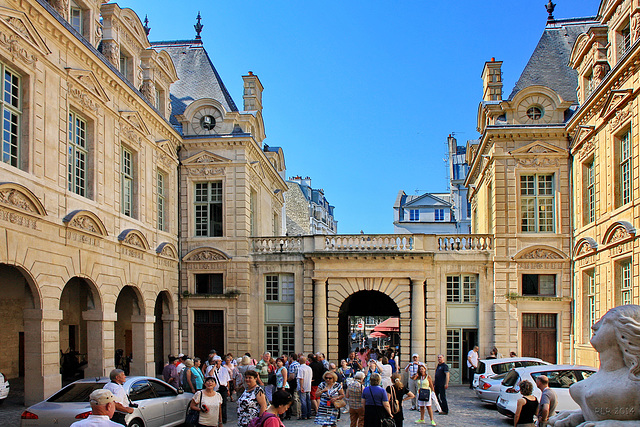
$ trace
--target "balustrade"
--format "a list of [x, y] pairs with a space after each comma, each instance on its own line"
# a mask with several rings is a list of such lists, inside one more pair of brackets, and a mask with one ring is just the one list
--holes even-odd
[[414, 251], [414, 237], [410, 235], [333, 235], [325, 237], [325, 251], [362, 251], [366, 252], [371, 251]]
[[470, 234], [468, 235], [455, 235], [439, 236], [437, 237], [438, 251], [469, 251], [488, 250], [492, 249], [492, 235], [484, 235]]
[[253, 238], [253, 253], [272, 253], [285, 252], [289, 253], [294, 252], [303, 252], [303, 237], [269, 237], [265, 238]]

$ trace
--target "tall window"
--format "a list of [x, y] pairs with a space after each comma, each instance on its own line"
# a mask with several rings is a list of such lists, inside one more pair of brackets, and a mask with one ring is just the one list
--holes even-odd
[[128, 216], [133, 216], [133, 156], [132, 152], [123, 146], [121, 148], [121, 197], [122, 213]]
[[294, 274], [279, 274], [277, 275], [267, 275], [265, 278], [265, 300], [268, 302], [294, 302]]
[[435, 209], [435, 221], [444, 221], [444, 209]]
[[554, 202], [553, 189], [553, 174], [535, 174], [533, 175], [522, 175], [520, 179], [521, 203], [521, 230], [524, 232], [553, 232], [554, 228], [554, 211], [553, 206]]
[[463, 275], [461, 276], [447, 276], [447, 302], [468, 303], [477, 303], [477, 283], [475, 275]]
[[591, 327], [596, 323], [596, 297], [595, 270], [592, 269], [585, 272], [584, 275], [583, 289], [586, 295], [585, 308], [586, 316], [584, 328], [584, 337], [585, 341], [588, 341], [591, 334]]
[[165, 220], [166, 214], [166, 195], [165, 180], [165, 176], [162, 172], [158, 171], [157, 174], [157, 209], [158, 223], [157, 225], [159, 230], [166, 231], [166, 224]]
[[81, 34], [82, 34], [82, 10], [75, 1], [72, 0], [70, 4], [70, 23], [73, 28]]
[[584, 171], [585, 175], [584, 184], [584, 199], [585, 213], [584, 218], [585, 224], [587, 224], [595, 221], [595, 161], [592, 159], [591, 161], [585, 164]]
[[69, 113], [68, 120], [68, 190], [82, 196], [86, 196], [87, 186], [87, 164], [88, 158], [87, 135], [87, 122], [75, 113]]
[[195, 288], [196, 294], [223, 294], [224, 290], [224, 275], [221, 273], [213, 273], [209, 274], [195, 274]]
[[2, 123], [2, 161], [18, 168], [20, 155], [19, 149], [21, 106], [21, 80], [19, 76], [0, 63], [0, 67], [3, 73], [3, 83], [2, 112], [3, 116]]
[[266, 350], [270, 352], [275, 358], [286, 354], [288, 355], [295, 352], [295, 325], [265, 325], [266, 332]]
[[631, 46], [631, 38], [630, 25], [628, 22], [619, 32], [617, 37], [618, 41], [618, 51], [619, 55], [618, 59], [624, 55], [628, 51]]
[[223, 235], [223, 194], [221, 181], [213, 181], [215, 182], [195, 183], [195, 232], [196, 236], [219, 237]]
[[618, 141], [619, 147], [619, 163], [618, 170], [619, 178], [618, 182], [619, 186], [619, 206], [627, 204], [631, 201], [631, 130], [629, 129], [620, 136]]
[[555, 284], [556, 276], [552, 274], [523, 274], [522, 279], [522, 295], [553, 296], [556, 294]]
[[632, 293], [631, 264], [631, 259], [620, 262], [619, 267], [619, 276], [618, 280], [619, 284], [619, 305], [631, 304], [632, 300]]
[[410, 221], [419, 221], [420, 219], [420, 211], [417, 209], [411, 209], [409, 213], [410, 213]]

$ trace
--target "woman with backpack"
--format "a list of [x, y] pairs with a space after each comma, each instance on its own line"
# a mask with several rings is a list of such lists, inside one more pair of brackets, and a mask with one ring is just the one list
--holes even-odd
[[400, 374], [396, 373], [392, 375], [393, 385], [387, 387], [386, 389], [389, 399], [390, 407], [392, 412], [396, 427], [402, 427], [404, 418], [402, 405], [404, 400], [409, 400], [415, 397], [413, 393], [406, 388], [402, 383]]
[[274, 392], [272, 398], [272, 402], [264, 413], [260, 416], [250, 421], [248, 427], [285, 427], [280, 418], [287, 410], [288, 410], [292, 403], [292, 396], [287, 391], [279, 390]]

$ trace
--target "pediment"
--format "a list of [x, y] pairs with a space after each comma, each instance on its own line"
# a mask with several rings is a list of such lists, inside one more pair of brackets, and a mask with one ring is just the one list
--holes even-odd
[[630, 223], [626, 221], [616, 221], [607, 230], [604, 235], [603, 243], [606, 245], [615, 245], [635, 238], [636, 232], [635, 227]]
[[590, 36], [586, 33], [581, 33], [575, 41], [570, 57], [569, 65], [574, 66], [579, 63], [582, 57], [587, 53], [590, 48], [589, 42]]
[[127, 111], [121, 110], [119, 112], [122, 119], [139, 132], [145, 136], [151, 135], [149, 129], [146, 125], [139, 112], [135, 111]]
[[157, 247], [156, 252], [159, 255], [168, 258], [177, 260], [177, 251], [174, 245], [168, 242], [163, 242]]
[[15, 210], [21, 211], [31, 215], [46, 216], [46, 210], [38, 197], [25, 187], [19, 184], [10, 182], [6, 182], [4, 183], [0, 183], [0, 204], [7, 206]]
[[603, 105], [601, 112], [600, 117], [606, 120], [610, 117], [626, 104], [631, 99], [633, 90], [631, 89], [626, 89], [622, 90], [611, 90], [608, 95]]
[[122, 243], [140, 250], [145, 250], [149, 249], [149, 245], [147, 240], [143, 233], [137, 230], [133, 229], [127, 229], [122, 231], [118, 237], [118, 240]]
[[70, 78], [77, 83], [89, 93], [96, 97], [104, 103], [109, 101], [107, 94], [92, 71], [80, 69], [66, 68], [67, 71]]
[[208, 247], [204, 248], [198, 248], [193, 250], [183, 257], [183, 261], [190, 262], [197, 261], [195, 262], [208, 261], [227, 261], [231, 259], [230, 257], [223, 252], [213, 248]]
[[525, 248], [518, 252], [512, 259], [518, 260], [565, 260], [569, 259], [565, 254], [555, 248], [548, 246], [544, 246], [540, 245]]
[[433, 195], [434, 194], [427, 193], [406, 203], [403, 207], [406, 208], [412, 207], [416, 207], [425, 206], [423, 207], [432, 206], [436, 206], [449, 207], [452, 205], [444, 200]]
[[598, 245], [596, 241], [592, 238], [588, 237], [584, 237], [577, 242], [574, 247], [574, 256], [577, 258], [581, 258], [588, 255], [595, 253], [598, 249]]
[[566, 156], [567, 154], [566, 150], [563, 149], [546, 142], [542, 141], [535, 141], [515, 150], [511, 151], [510, 155], [511, 154], [516, 157], [521, 156], [528, 156], [537, 154], [554, 155], [559, 155]]
[[[44, 55], [51, 53], [44, 40], [27, 17], [25, 13], [4, 7], [0, 7], [0, 22], [16, 35], [38, 51]], [[0, 38], [5, 42], [10, 42], [12, 38], [10, 34], [0, 35]], [[0, 33], [4, 33], [1, 29]]]
[[68, 214], [63, 218], [63, 222], [70, 228], [74, 228], [83, 232], [89, 233], [100, 236], [106, 236], [108, 235], [106, 227], [99, 217], [93, 213], [87, 210], [74, 210]]
[[227, 163], [231, 162], [231, 160], [222, 156], [212, 153], [208, 151], [202, 151], [186, 159], [182, 164], [206, 164]]
[[578, 146], [582, 144], [586, 140], [590, 138], [595, 132], [595, 126], [589, 125], [580, 125], [578, 128], [574, 138], [575, 143], [574, 146]]

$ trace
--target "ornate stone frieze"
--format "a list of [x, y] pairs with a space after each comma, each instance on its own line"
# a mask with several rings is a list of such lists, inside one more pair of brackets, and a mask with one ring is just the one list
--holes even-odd
[[578, 158], [582, 161], [588, 157], [594, 150], [595, 148], [595, 144], [593, 139], [590, 139], [583, 144], [578, 153]]
[[201, 167], [197, 168], [189, 168], [187, 169], [190, 175], [195, 176], [207, 176], [220, 175], [224, 174], [224, 168], [208, 167]]
[[11, 56], [12, 60], [19, 59], [29, 65], [33, 66], [37, 62], [37, 57], [29, 52], [22, 44], [21, 39], [17, 36], [13, 34], [7, 34], [4, 32], [0, 31], [0, 45], [7, 49]]
[[115, 41], [111, 40], [103, 40], [101, 44], [101, 52], [112, 65], [118, 69], [120, 65], [119, 62], [120, 54], [118, 45]]
[[609, 124], [609, 129], [610, 131], [614, 131], [616, 129], [627, 120], [630, 116], [630, 111], [627, 107], [627, 109], [619, 110], [616, 112], [614, 116], [610, 119]]
[[142, 249], [146, 249], [144, 243], [141, 238], [137, 235], [132, 233], [129, 233], [125, 239], [123, 241], [124, 243], [141, 248]]
[[526, 151], [529, 153], [536, 153], [534, 154], [543, 153], [547, 153], [552, 152], [545, 147], [541, 145], [535, 145], [533, 146]]
[[579, 256], [585, 255], [592, 252], [593, 250], [587, 242], [584, 242], [580, 247], [576, 255]]
[[563, 259], [560, 255], [549, 250], [543, 249], [536, 249], [523, 255], [521, 259]]
[[131, 141], [135, 143], [139, 146], [142, 144], [142, 137], [138, 134], [134, 128], [122, 120], [120, 123], [120, 131], [121, 135], [127, 138], [127, 140]]
[[556, 158], [544, 158], [537, 157], [533, 158], [521, 158], [517, 159], [518, 164], [527, 167], [556, 167], [560, 165], [560, 159]]
[[216, 158], [210, 155], [204, 154], [206, 155], [203, 155], [197, 159], [196, 159], [194, 163], [213, 163], [218, 162], [220, 161]]
[[38, 213], [37, 209], [33, 205], [31, 201], [25, 196], [15, 189], [8, 189], [4, 190], [0, 190], [0, 203], [6, 204], [23, 211], [30, 213]]
[[78, 102], [83, 108], [94, 111], [99, 111], [99, 104], [94, 101], [88, 93], [84, 90], [70, 83], [69, 84], [69, 94], [78, 101]]
[[609, 240], [609, 243], [614, 243], [627, 239], [631, 237], [629, 233], [627, 232], [621, 227], [621, 228], [616, 229], [611, 236]]
[[70, 223], [72, 227], [93, 233], [100, 234], [100, 228], [96, 222], [91, 218], [85, 215], [76, 215]]
[[206, 250], [195, 254], [189, 257], [186, 261], [207, 261], [222, 260], [226, 260], [227, 258], [220, 254], [213, 251]]
[[27, 39], [32, 39], [32, 38], [28, 30], [24, 24], [21, 19], [11, 16], [5, 16], [4, 19], [14, 30], [21, 34]]

